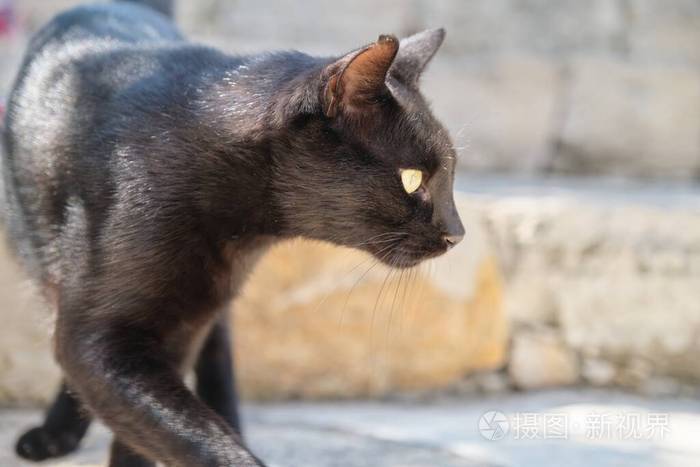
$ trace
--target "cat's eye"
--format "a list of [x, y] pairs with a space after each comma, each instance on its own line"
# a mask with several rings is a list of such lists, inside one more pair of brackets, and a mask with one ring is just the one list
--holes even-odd
[[422, 170], [412, 169], [402, 169], [400, 172], [401, 179], [404, 190], [408, 193], [411, 194], [417, 191], [420, 187], [422, 183], [423, 175]]

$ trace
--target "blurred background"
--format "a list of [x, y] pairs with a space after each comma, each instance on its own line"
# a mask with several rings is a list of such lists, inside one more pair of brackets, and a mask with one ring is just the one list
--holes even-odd
[[[431, 27], [446, 26], [447, 39], [423, 79], [423, 91], [451, 133], [460, 156], [456, 198], [467, 230], [466, 239], [452, 253], [409, 273], [389, 272], [359, 253], [302, 241], [279, 246], [263, 260], [235, 308], [240, 385], [248, 401], [367, 399], [417, 404], [445, 399], [472, 402], [461, 429], [476, 434], [480, 400], [503, 410], [510, 422], [524, 407], [538, 413], [589, 414], [608, 410], [628, 414], [676, 411], [685, 429], [671, 429], [672, 443], [646, 451], [649, 439], [613, 448], [604, 435], [611, 458], [581, 461], [594, 452], [566, 443], [560, 464], [545, 461], [560, 448], [542, 438], [544, 458], [518, 451], [524, 445], [511, 442], [508, 453], [537, 465], [692, 466], [699, 452], [686, 437], [687, 429], [699, 429], [700, 363], [700, 0], [399, 0], [339, 2], [311, 1], [183, 0], [177, 3], [177, 21], [191, 38], [231, 52], [249, 53], [274, 49], [297, 49], [314, 54], [338, 55], [375, 40], [380, 33], [406, 35]], [[0, 271], [0, 300], [6, 325], [0, 327], [0, 407], [35, 407], [47, 401], [58, 375], [49, 352], [49, 317], [4, 251]], [[81, 2], [69, 0], [0, 0], [0, 103], [9, 90], [29, 35], [58, 11]], [[471, 443], [451, 444], [452, 454], [478, 459], [480, 434]], [[391, 426], [372, 435], [394, 439], [399, 430]], [[401, 420], [401, 410], [378, 417]], [[373, 416], [358, 409], [348, 418]], [[662, 404], [674, 399], [685, 401], [671, 408]], [[474, 465], [436, 461], [425, 465]], [[501, 459], [502, 463], [493, 465], [530, 465]], [[344, 428], [370, 425], [345, 421]], [[399, 461], [393, 465], [424, 465]], [[438, 444], [446, 437], [433, 433]]]

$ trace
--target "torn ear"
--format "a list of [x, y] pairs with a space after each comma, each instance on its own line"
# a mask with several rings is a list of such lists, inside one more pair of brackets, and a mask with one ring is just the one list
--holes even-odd
[[376, 42], [360, 50], [347, 55], [327, 68], [332, 71], [327, 83], [324, 94], [325, 106], [325, 114], [329, 117], [334, 117], [340, 109], [358, 109], [383, 93], [386, 88], [386, 76], [397, 54], [399, 47], [399, 41], [393, 35], [382, 35]]

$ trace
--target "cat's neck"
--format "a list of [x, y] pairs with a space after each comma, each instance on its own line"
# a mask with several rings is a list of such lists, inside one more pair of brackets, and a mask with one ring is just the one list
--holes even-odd
[[278, 212], [274, 183], [277, 159], [294, 157], [293, 150], [288, 146], [294, 118], [317, 107], [319, 73], [326, 61], [295, 52], [289, 52], [237, 59], [233, 57], [224, 69], [220, 64], [212, 70], [203, 70], [191, 124], [184, 130], [185, 134], [192, 132], [199, 144], [195, 158], [198, 167], [191, 172], [200, 179], [200, 186], [206, 187], [199, 201], [206, 209], [213, 223], [218, 223], [223, 235], [236, 239], [260, 236], [285, 236], [285, 227]]

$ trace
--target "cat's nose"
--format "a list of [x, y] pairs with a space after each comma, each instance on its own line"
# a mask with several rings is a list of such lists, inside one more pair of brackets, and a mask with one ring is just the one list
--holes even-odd
[[443, 240], [448, 250], [450, 249], [459, 243], [464, 237], [464, 233], [460, 233], [462, 234], [449, 234], [443, 235]]

